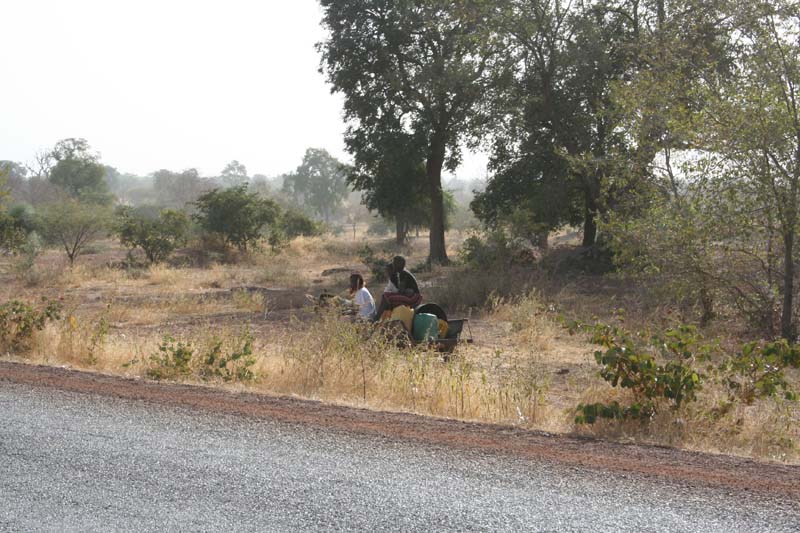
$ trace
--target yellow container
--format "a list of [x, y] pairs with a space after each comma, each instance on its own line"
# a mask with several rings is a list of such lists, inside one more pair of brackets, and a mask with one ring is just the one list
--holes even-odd
[[412, 332], [412, 327], [414, 315], [414, 311], [410, 307], [404, 306], [399, 306], [393, 309], [391, 319], [394, 320], [401, 320], [408, 332]]

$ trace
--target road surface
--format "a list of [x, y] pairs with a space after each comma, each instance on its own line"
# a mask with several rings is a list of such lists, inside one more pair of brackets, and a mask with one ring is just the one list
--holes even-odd
[[[499, 450], [477, 444], [463, 445], [443, 439], [437, 443], [386, 432], [344, 429], [336, 420], [350, 416], [369, 417], [369, 412], [340, 408], [342, 415], [314, 424], [302, 418], [236, 413], [225, 407], [225, 401], [255, 401], [238, 395], [181, 386], [174, 390], [207, 395], [221, 408], [166, 402], [119, 392], [130, 386], [156, 391], [162, 386], [105, 378], [117, 385], [118, 393], [91, 391], [13, 377], [18, 367], [0, 364], [0, 529], [4, 531], [288, 531], [292, 530], [679, 531], [800, 531], [800, 499], [791, 484], [800, 481], [798, 467], [741, 463], [742, 478], [753, 468], [774, 475], [774, 486], [733, 486], [721, 473], [705, 479], [677, 475], [656, 475], [646, 469], [605, 468]], [[630, 447], [629, 455], [649, 454], [645, 447]], [[312, 408], [315, 404], [298, 402], [294, 409]]]

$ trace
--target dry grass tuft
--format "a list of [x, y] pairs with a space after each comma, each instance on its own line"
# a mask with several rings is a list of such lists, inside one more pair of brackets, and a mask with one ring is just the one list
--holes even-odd
[[480, 354], [466, 352], [445, 362], [438, 353], [418, 348], [402, 348], [379, 334], [370, 334], [364, 326], [341, 321], [335, 315], [324, 315], [313, 327], [297, 322], [293, 330], [262, 357], [258, 367], [265, 387], [272, 392], [295, 393], [321, 399], [349, 402], [396, 410], [404, 410], [430, 415], [529, 425], [540, 422], [546, 409], [545, 395], [546, 387], [537, 377], [535, 365], [518, 363], [506, 364], [500, 376], [491, 375], [482, 363]]
[[557, 337], [563, 328], [554, 322], [546, 305], [541, 300], [534, 289], [527, 293], [517, 297], [502, 297], [494, 295], [489, 299], [493, 319], [510, 323], [512, 334], [517, 344], [530, 351], [539, 352], [549, 351], [552, 347], [552, 340]]

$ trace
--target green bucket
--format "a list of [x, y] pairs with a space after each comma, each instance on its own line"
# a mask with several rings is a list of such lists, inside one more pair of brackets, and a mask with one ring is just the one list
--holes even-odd
[[414, 315], [412, 333], [414, 340], [420, 342], [430, 340], [436, 340], [438, 337], [438, 319], [436, 315], [424, 313]]

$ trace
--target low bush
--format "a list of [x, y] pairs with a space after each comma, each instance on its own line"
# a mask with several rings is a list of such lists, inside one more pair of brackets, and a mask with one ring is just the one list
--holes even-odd
[[460, 254], [461, 261], [471, 268], [488, 270], [500, 267], [506, 268], [512, 265], [521, 265], [530, 264], [535, 261], [535, 257], [530, 247], [522, 243], [517, 239], [509, 239], [503, 230], [495, 230], [487, 233], [483, 238], [473, 235], [464, 240]]
[[390, 257], [388, 252], [378, 255], [369, 245], [364, 245], [358, 252], [359, 258], [370, 270], [372, 278], [374, 282], [382, 282], [387, 281], [387, 268], [390, 264]]
[[[794, 401], [798, 396], [784, 370], [800, 367], [800, 348], [785, 341], [747, 343], [734, 356], [725, 356], [716, 344], [703, 342], [694, 326], [682, 326], [668, 330], [663, 336], [648, 338], [641, 333], [631, 334], [620, 327], [604, 325], [591, 326], [592, 341], [603, 348], [594, 352], [595, 359], [601, 367], [600, 376], [613, 387], [625, 389], [631, 393], [632, 401], [621, 405], [619, 401], [578, 404], [576, 424], [593, 424], [599, 419], [651, 421], [664, 406], [675, 412], [683, 405], [697, 400], [697, 393], [705, 386], [727, 394], [727, 400], [718, 405], [713, 404], [702, 406], [698, 409], [714, 420], [731, 411], [735, 404], [752, 405], [756, 400], [780, 397], [784, 400]], [[706, 363], [707, 374], [700, 373], [696, 368], [699, 363]], [[568, 327], [573, 332], [586, 327], [572, 322]]]
[[501, 271], [497, 270], [486, 271], [460, 267], [456, 267], [446, 270], [446, 275], [434, 281], [433, 286], [423, 294], [427, 301], [435, 302], [450, 310], [489, 309], [499, 300], [527, 294], [532, 286], [537, 273], [531, 270], [518, 267], [505, 268]]
[[393, 229], [385, 219], [381, 217], [374, 217], [370, 222], [367, 229], [367, 235], [373, 236], [384, 237], [392, 233], [392, 229]]
[[153, 379], [177, 379], [191, 375], [191, 364], [194, 354], [194, 349], [190, 342], [186, 342], [176, 341], [172, 336], [166, 335], [156, 351], [149, 358], [150, 365], [146, 372], [147, 376]]
[[185, 245], [189, 229], [189, 219], [185, 212], [177, 210], [165, 209], [154, 215], [128, 207], [123, 207], [118, 210], [114, 227], [114, 231], [119, 237], [121, 244], [131, 250], [139, 248], [143, 251], [149, 263], [158, 263], [166, 260], [178, 246]]
[[34, 332], [43, 330], [48, 322], [59, 320], [62, 306], [58, 301], [43, 299], [41, 304], [38, 308], [19, 300], [12, 300], [0, 305], [0, 345], [4, 351], [23, 352], [28, 348]]
[[[667, 331], [664, 338], [653, 338], [645, 343], [637, 342], [636, 336], [617, 326], [597, 325], [593, 327], [592, 342], [603, 348], [594, 352], [595, 361], [601, 366], [600, 376], [613, 387], [619, 387], [630, 390], [634, 400], [629, 404], [623, 405], [616, 401], [608, 403], [579, 404], [576, 409], [577, 413], [575, 420], [576, 424], [593, 424], [600, 418], [622, 420], [634, 419], [651, 420], [664, 405], [675, 411], [685, 403], [695, 401], [697, 392], [701, 389], [704, 376], [695, 369], [694, 363], [707, 359], [710, 347], [701, 345], [695, 329], [687, 326]], [[655, 356], [660, 352], [661, 357], [671, 359], [663, 364], [658, 363]], [[581, 326], [572, 324], [569, 330], [574, 331]]]
[[739, 400], [749, 405], [759, 398], [774, 397], [781, 391], [786, 400], [797, 400], [797, 394], [792, 388], [785, 374], [785, 367], [791, 367], [796, 368], [800, 367], [800, 347], [796, 345], [791, 345], [784, 339], [778, 341], [765, 343], [751, 342], [744, 345], [739, 353], [725, 361], [720, 367], [722, 378], [729, 392], [731, 400]]
[[216, 379], [228, 382], [246, 382], [255, 380], [256, 376], [253, 370], [256, 360], [253, 351], [253, 337], [248, 331], [227, 340], [211, 337], [202, 349], [190, 341], [179, 341], [168, 335], [164, 337], [156, 352], [149, 357], [146, 375], [153, 379], [185, 379], [193, 376], [206, 381]]
[[278, 221], [278, 225], [284, 235], [290, 240], [300, 236], [311, 237], [322, 235], [325, 229], [323, 224], [307, 216], [301, 212], [293, 209], [288, 209], [282, 213]]
[[107, 340], [111, 324], [109, 318], [110, 305], [102, 312], [93, 316], [80, 317], [74, 313], [74, 309], [68, 312], [60, 327], [60, 335], [56, 344], [53, 348], [57, 355], [67, 361], [88, 365], [95, 365], [104, 355]]
[[249, 332], [245, 332], [226, 349], [225, 344], [221, 339], [214, 338], [205, 353], [201, 355], [201, 364], [198, 370], [199, 376], [204, 379], [221, 379], [226, 382], [245, 382], [255, 380], [255, 375], [251, 367], [257, 362], [253, 354], [253, 337]]

